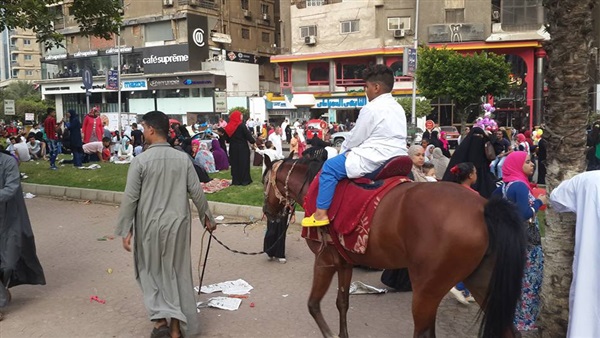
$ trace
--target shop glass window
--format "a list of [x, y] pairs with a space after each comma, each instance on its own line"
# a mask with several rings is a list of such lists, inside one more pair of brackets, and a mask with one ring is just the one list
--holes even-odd
[[370, 61], [359, 60], [355, 60], [352, 62], [336, 62], [336, 85], [341, 86], [360, 86], [364, 85], [364, 81], [362, 77], [363, 72], [367, 67]]
[[329, 62], [319, 62], [317, 63], [307, 63], [308, 81], [308, 85], [329, 85]]

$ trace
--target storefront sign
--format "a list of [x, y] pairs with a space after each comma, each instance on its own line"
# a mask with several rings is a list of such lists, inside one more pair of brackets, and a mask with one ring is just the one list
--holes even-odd
[[414, 48], [406, 47], [404, 50], [403, 67], [405, 77], [406, 76], [412, 76], [416, 73], [417, 57], [417, 50]]
[[122, 81], [122, 89], [125, 90], [134, 91], [141, 90], [145, 90], [148, 88], [148, 84], [146, 80], [144, 79], [141, 79], [137, 80], [130, 80]]
[[169, 45], [165, 46], [152, 47], [144, 48], [142, 62], [144, 66], [144, 73], [168, 73], [188, 71], [189, 70], [189, 66], [188, 62], [190, 59], [189, 53], [187, 45]]
[[[133, 51], [133, 47], [124, 46], [120, 46], [120, 52], [123, 53], [130, 53]], [[119, 50], [119, 48], [113, 47], [115, 48], [110, 48], [105, 51], [105, 54], [109, 55], [114, 54], [118, 54]]]
[[73, 57], [77, 58], [84, 57], [89, 57], [98, 56], [98, 51], [96, 50], [92, 50], [88, 51], [84, 51], [82, 52], [80, 51], [73, 54]]
[[367, 104], [367, 100], [366, 97], [357, 97], [355, 98], [328, 98], [316, 99], [316, 103], [315, 108], [359, 108]]
[[453, 43], [457, 42], [474, 41], [484, 41], [486, 37], [485, 34], [485, 28], [483, 23], [467, 24], [458, 23], [454, 24], [432, 25], [428, 27], [428, 42], [433, 43], [449, 42]]
[[152, 78], [148, 80], [148, 88], [151, 89], [165, 89], [176, 88], [180, 87], [180, 78], [178, 77], [174, 77], [170, 78]]
[[44, 60], [47, 61], [51, 61], [67, 59], [67, 55], [68, 56], [65, 52], [65, 54], [59, 54], [49, 55], [45, 56]]
[[13, 100], [4, 100], [4, 114], [7, 115], [14, 115], [16, 114], [15, 105], [15, 101]]
[[209, 58], [209, 51], [208, 40], [210, 32], [208, 28], [208, 17], [187, 13], [187, 19], [188, 45], [189, 47], [189, 70], [201, 70], [202, 68], [201, 64]]
[[272, 101], [271, 103], [270, 101], [271, 107], [271, 109], [295, 109], [297, 108], [285, 101]]
[[247, 63], [259, 64], [268, 63], [269, 59], [265, 57], [262, 57], [257, 55], [240, 52], [234, 51], [228, 51], [230, 50], [226, 51], [226, 57], [228, 61]]

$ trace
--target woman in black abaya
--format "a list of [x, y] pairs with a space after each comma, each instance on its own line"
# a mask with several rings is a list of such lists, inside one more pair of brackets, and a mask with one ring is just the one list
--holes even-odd
[[255, 141], [250, 132], [243, 122], [243, 118], [241, 112], [235, 111], [231, 113], [229, 122], [225, 128], [225, 132], [224, 136], [229, 143], [229, 157], [231, 169], [232, 181], [232, 185], [240, 185], [244, 186], [252, 183], [250, 172], [250, 150], [248, 143], [254, 144]]
[[473, 127], [465, 138], [456, 149], [451, 158], [443, 177], [442, 181], [453, 181], [453, 176], [450, 172], [451, 168], [458, 163], [469, 162], [473, 163], [477, 171], [477, 182], [471, 187], [475, 190], [484, 198], [490, 198], [496, 187], [494, 179], [490, 171], [490, 165], [491, 161], [488, 160], [485, 153], [485, 143], [490, 140], [484, 130], [478, 127]]

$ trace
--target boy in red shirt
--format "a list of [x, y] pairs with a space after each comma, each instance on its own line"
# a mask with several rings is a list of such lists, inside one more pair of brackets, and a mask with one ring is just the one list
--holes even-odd
[[43, 124], [44, 128], [47, 138], [47, 144], [49, 149], [50, 161], [50, 170], [58, 170], [55, 163], [58, 155], [58, 150], [59, 142], [58, 137], [56, 131], [60, 126], [63, 122], [57, 123], [56, 118], [56, 112], [54, 108], [47, 108], [48, 115]]

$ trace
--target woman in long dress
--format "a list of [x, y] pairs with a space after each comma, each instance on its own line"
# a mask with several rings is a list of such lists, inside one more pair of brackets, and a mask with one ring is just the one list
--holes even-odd
[[229, 168], [229, 161], [226, 153], [224, 149], [222, 149], [218, 140], [213, 138], [212, 143], [212, 149], [211, 149], [214, 159], [216, 170], [228, 170]]
[[243, 122], [243, 118], [241, 112], [235, 111], [231, 113], [229, 123], [225, 128], [225, 135], [224, 135], [229, 142], [229, 154], [231, 169], [232, 181], [232, 185], [240, 185], [244, 186], [252, 183], [250, 172], [250, 149], [248, 143], [254, 144], [255, 141], [248, 129]]

